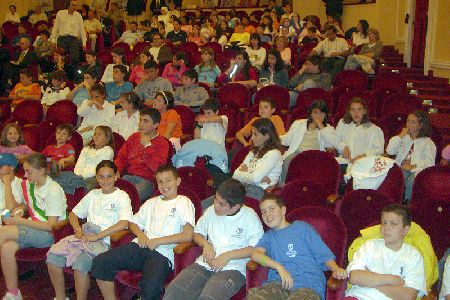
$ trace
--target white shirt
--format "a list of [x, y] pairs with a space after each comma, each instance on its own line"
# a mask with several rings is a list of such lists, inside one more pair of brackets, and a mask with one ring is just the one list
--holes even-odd
[[143, 38], [143, 32], [138, 30], [135, 32], [130, 31], [132, 30], [126, 30], [122, 35], [120, 39], [121, 40], [131, 46], [137, 43], [138, 41], [138, 39]]
[[[261, 222], [254, 210], [246, 206], [242, 206], [239, 212], [232, 216], [217, 216], [213, 206], [210, 206], [198, 221], [195, 227], [194, 232], [202, 235], [213, 247], [216, 253], [216, 257], [226, 252], [243, 248], [256, 246], [263, 234], [263, 230]], [[224, 266], [222, 270], [234, 270], [239, 271], [242, 275], [246, 276], [246, 264], [250, 258], [243, 259], [231, 260]], [[196, 263], [202, 266], [208, 270], [212, 271], [209, 265], [203, 260], [203, 255], [196, 259]]]
[[247, 47], [246, 52], [248, 53], [250, 62], [251, 62], [252, 66], [260, 70], [265, 61], [266, 57], [266, 49], [263, 47], [261, 47], [257, 50], [252, 49], [251, 47]]
[[[43, 186], [34, 188], [34, 193], [36, 201], [36, 206], [42, 210], [47, 217], [58, 217], [58, 220], [65, 220], [67, 216], [66, 211], [67, 206], [66, 202], [67, 202], [66, 196], [61, 186], [50, 178], [51, 177], [47, 176], [45, 184]], [[29, 205], [28, 208], [32, 210], [33, 214], [41, 221], [48, 221], [39, 215], [35, 209], [32, 203], [33, 200], [29, 194], [30, 184], [28, 180], [27, 182], [28, 198], [30, 202], [31, 208]]]
[[77, 114], [81, 117], [83, 117], [83, 121], [78, 129], [79, 131], [84, 128], [90, 126], [95, 127], [101, 125], [110, 126], [115, 114], [115, 106], [105, 100], [102, 106], [104, 108], [101, 110], [97, 109], [95, 105], [91, 106], [92, 107], [88, 106], [89, 99], [85, 100], [82, 104], [77, 110]]
[[[102, 189], [96, 189], [92, 190], [85, 196], [81, 200], [73, 209], [72, 212], [80, 218], [84, 219], [87, 218], [87, 222], [100, 226], [101, 230], [102, 231], [114, 225], [120, 221], [123, 220], [129, 221], [132, 216], [132, 210], [130, 197], [127, 193], [117, 188], [114, 192], [109, 194], [103, 194]], [[105, 243], [110, 244], [110, 239], [109, 236], [102, 239]]]
[[371, 123], [367, 123], [357, 126], [353, 121], [346, 125], [341, 118], [336, 128], [336, 148], [341, 155], [345, 146], [349, 147], [352, 158], [364, 153], [368, 156], [373, 156], [382, 155], [384, 151], [384, 135], [381, 129], [377, 126]]
[[137, 111], [130, 117], [128, 117], [128, 112], [124, 110], [115, 115], [112, 122], [112, 127], [113, 132], [119, 133], [126, 141], [130, 135], [136, 132], [138, 132], [138, 127], [140, 116], [140, 115], [139, 111]]
[[368, 43], [369, 43], [369, 41], [368, 34], [365, 38], [361, 32], [354, 32], [352, 35], [352, 41], [354, 46], [357, 46], [362, 45]]
[[6, 14], [6, 16], [4, 22], [8, 22], [9, 21], [15, 23], [20, 23], [20, 17], [18, 13], [16, 12], [13, 16], [10, 11]]
[[[281, 174], [282, 168], [282, 156], [280, 151], [276, 149], [267, 152], [262, 158], [258, 159], [254, 156], [253, 151], [249, 152], [241, 165], [244, 164], [249, 168], [247, 172], [240, 171], [238, 167], [234, 172], [233, 178], [245, 183], [256, 185], [260, 186], [261, 188], [265, 189], [271, 186], [275, 186], [278, 182]], [[267, 176], [271, 181], [270, 185], [265, 182], [261, 183], [262, 179]]]
[[52, 31], [52, 35], [51, 40], [52, 42], [56, 43], [59, 36], [64, 36], [68, 35], [76, 37], [81, 39], [83, 46], [86, 46], [86, 41], [87, 39], [81, 14], [76, 11], [71, 14], [68, 13], [68, 10], [60, 10], [57, 14]]
[[414, 145], [414, 150], [411, 157], [411, 164], [417, 167], [410, 171], [416, 175], [425, 168], [430, 167], [435, 165], [436, 153], [436, 147], [433, 141], [428, 137], [417, 138], [413, 141], [408, 133], [402, 138], [395, 136], [391, 138], [387, 147], [386, 152], [390, 155], [396, 155], [395, 159], [398, 165], [401, 165], [404, 160], [407, 156], [413, 143]]
[[[366, 270], [380, 274], [388, 274], [400, 276], [405, 282], [405, 287], [412, 288], [419, 291], [418, 298], [427, 294], [425, 280], [423, 259], [421, 255], [413, 246], [403, 243], [401, 249], [396, 252], [386, 247], [384, 239], [374, 239], [366, 242], [354, 255], [353, 259], [349, 264], [347, 268], [348, 273], [354, 270]], [[351, 289], [344, 295], [366, 300], [388, 300], [389, 298], [375, 288], [364, 287], [353, 285]]]
[[[179, 195], [174, 199], [170, 200], [163, 200], [161, 196], [154, 197], [146, 201], [141, 207], [138, 212], [134, 215], [130, 221], [134, 223], [142, 229], [149, 239], [151, 239], [168, 236], [180, 233], [183, 231], [183, 227], [188, 223], [194, 226], [195, 222], [195, 209], [190, 199], [185, 196]], [[158, 246], [155, 250], [170, 260], [173, 267], [174, 261], [174, 256], [173, 249], [177, 244], [167, 244]], [[132, 241], [137, 243], [137, 238]]]
[[222, 124], [218, 123], [206, 123], [202, 125], [204, 126], [200, 129], [200, 133], [201, 139], [204, 139], [212, 141], [224, 146], [225, 146], [225, 139], [227, 131], [228, 123], [228, 117], [225, 115], [221, 115], [222, 120]]
[[[288, 132], [280, 137], [282, 145], [289, 146], [289, 149], [284, 153], [283, 157], [285, 158], [290, 155], [299, 150], [300, 145], [303, 140], [304, 135], [307, 130], [307, 119], [302, 119], [294, 122], [290, 127]], [[335, 128], [328, 124], [322, 129], [318, 131], [319, 146], [321, 151], [325, 151], [325, 148], [330, 148], [335, 147], [336, 140], [335, 133]]]
[[95, 177], [96, 173], [96, 168], [99, 163], [103, 160], [113, 160], [114, 155], [114, 151], [110, 146], [106, 146], [100, 149], [96, 149], [89, 146], [83, 148], [80, 154], [74, 169], [74, 173], [79, 176], [83, 177], [85, 179]]
[[67, 99], [67, 96], [70, 91], [71, 90], [67, 87], [63, 88], [65, 89], [58, 90], [54, 90], [50, 87], [48, 87], [44, 90], [45, 89], [41, 88], [42, 95], [41, 104], [49, 106], [59, 101]]
[[[14, 180], [11, 183], [12, 193], [16, 203], [19, 204], [24, 203], [24, 199], [23, 194], [22, 187], [21, 185], [22, 179], [19, 178], [15, 176]], [[0, 180], [0, 211], [4, 209], [5, 209], [5, 186], [2, 180]]]
[[[101, 79], [101, 82], [106, 83], [115, 81], [113, 79], [113, 67], [116, 65], [114, 64], [108, 64], [105, 70]], [[128, 72], [129, 70], [129, 66], [125, 65], [124, 65], [127, 69]]]
[[102, 26], [99, 20], [95, 18], [91, 20], [91, 19], [84, 20], [83, 24], [86, 31], [91, 32], [91, 31], [100, 32], [102, 31]]
[[48, 21], [48, 19], [47, 15], [43, 12], [42, 12], [39, 14], [35, 13], [30, 16], [29, 18], [29, 22], [34, 25], [35, 24], [40, 21]]
[[450, 295], [450, 256], [448, 256], [445, 262], [441, 290], [439, 296], [439, 300], [445, 300], [445, 296]]
[[314, 51], [319, 55], [323, 53], [325, 57], [330, 57], [333, 52], [341, 53], [345, 51], [349, 50], [348, 44], [345, 39], [336, 37], [335, 40], [331, 41], [327, 38], [319, 43], [313, 50]]

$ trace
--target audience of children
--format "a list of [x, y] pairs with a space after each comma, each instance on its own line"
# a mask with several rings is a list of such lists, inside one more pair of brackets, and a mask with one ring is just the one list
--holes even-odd
[[181, 118], [177, 111], [173, 109], [174, 105], [174, 97], [170, 91], [161, 91], [156, 94], [156, 98], [154, 102], [153, 107], [157, 109], [161, 115], [161, 119], [157, 130], [158, 134], [166, 138], [171, 141], [177, 151], [181, 148], [181, 144], [180, 139], [182, 135], [182, 127]]
[[235, 58], [230, 61], [230, 67], [224, 74], [230, 82], [239, 83], [246, 86], [250, 88], [256, 87], [258, 80], [258, 75], [257, 71], [253, 68], [248, 54], [245, 50], [241, 50], [236, 54]]
[[144, 108], [142, 100], [138, 96], [135, 92], [132, 91], [121, 94], [119, 101], [120, 106], [122, 107], [122, 111], [118, 112], [113, 118], [111, 127], [112, 131], [117, 133], [121, 135], [125, 140], [134, 133], [138, 132], [138, 127], [140, 116], [139, 111]]
[[95, 257], [91, 269], [91, 274], [96, 280], [105, 299], [115, 299], [114, 280], [116, 273], [121, 270], [137, 270], [142, 272], [142, 278], [139, 283], [143, 299], [155, 299], [160, 298], [163, 291], [166, 277], [171, 273], [174, 263], [174, 256], [173, 249], [176, 244], [191, 241], [193, 236], [195, 221], [195, 209], [190, 199], [185, 196], [179, 195], [177, 190], [181, 180], [175, 167], [163, 165], [154, 170], [158, 189], [161, 194], [146, 201], [129, 221], [128, 228], [136, 237], [132, 242], [112, 249]]
[[45, 88], [41, 88], [42, 94], [41, 103], [45, 110], [49, 106], [57, 102], [58, 101], [67, 99], [67, 96], [70, 92], [70, 88], [66, 86], [66, 73], [62, 70], [57, 70], [51, 74], [51, 84]]
[[259, 88], [269, 85], [273, 84], [284, 87], [287, 87], [289, 83], [289, 79], [288, 72], [284, 66], [284, 63], [281, 57], [280, 52], [276, 49], [273, 48], [268, 51], [267, 56], [263, 64], [259, 73], [259, 82], [257, 86]]
[[211, 48], [207, 47], [203, 47], [201, 50], [201, 56], [202, 62], [194, 67], [195, 70], [198, 74], [198, 82], [205, 83], [209, 85], [209, 86], [213, 86], [221, 72], [219, 67], [217, 65], [214, 60], [214, 52]]
[[248, 54], [252, 66], [260, 70], [266, 59], [266, 50], [261, 44], [261, 39], [259, 34], [255, 33], [252, 33], [250, 37], [250, 45], [246, 50]]
[[129, 67], [125, 64], [125, 52], [122, 48], [118, 47], [116, 47], [111, 50], [111, 54], [113, 62], [112, 64], [108, 64], [105, 69], [103, 75], [101, 79], [101, 82], [105, 83], [112, 82], [114, 81], [113, 76], [113, 67], [117, 65], [124, 65], [128, 71]]
[[174, 87], [180, 86], [182, 83], [182, 77], [184, 73], [187, 69], [185, 64], [186, 60], [186, 53], [183, 51], [179, 51], [173, 56], [173, 60], [172, 63], [169, 63], [165, 65], [164, 70], [161, 76], [162, 77], [168, 79]]
[[194, 112], [198, 112], [203, 104], [209, 97], [208, 93], [204, 87], [198, 85], [198, 76], [197, 72], [193, 69], [189, 69], [183, 73], [182, 78], [182, 86], [176, 89], [174, 94], [175, 104], [189, 106]]
[[84, 145], [89, 144], [94, 133], [95, 127], [101, 125], [110, 126], [115, 114], [115, 106], [105, 100], [106, 95], [105, 92], [105, 88], [103, 83], [95, 83], [92, 87], [90, 91], [91, 96], [90, 99], [84, 100], [80, 107], [78, 108], [77, 113], [80, 117], [84, 117], [77, 131], [82, 135]]
[[152, 54], [150, 52], [150, 47], [146, 47], [139, 55], [139, 63], [135, 64], [132, 68], [132, 70], [130, 76], [128, 80], [133, 83], [137, 85], [138, 84], [145, 78], [144, 75], [144, 65], [145, 63], [153, 58]]
[[31, 69], [22, 69], [19, 73], [20, 82], [16, 84], [11, 92], [9, 93], [9, 97], [12, 101], [12, 106], [16, 106], [25, 100], [34, 100], [39, 101], [41, 98], [41, 90], [39, 84], [33, 82], [33, 75]]
[[128, 73], [127, 68], [123, 65], [115, 65], [113, 68], [113, 81], [105, 84], [106, 100], [112, 104], [118, 105], [120, 96], [123, 93], [133, 91], [134, 88], [131, 82], [125, 81], [127, 77]]
[[[100, 188], [91, 190], [71, 211], [68, 218], [75, 235], [68, 236], [52, 246], [47, 254], [47, 263], [49, 275], [55, 291], [56, 299], [66, 299], [66, 294], [63, 267], [70, 267], [74, 270], [75, 286], [77, 297], [87, 300], [90, 283], [90, 277], [89, 272], [91, 268], [93, 257], [109, 250], [110, 242], [109, 237], [116, 232], [127, 228], [132, 215], [131, 200], [127, 193], [114, 186], [119, 176], [117, 168], [111, 160], [103, 160], [95, 166], [96, 179]], [[71, 248], [79, 250], [76, 254], [67, 250]], [[81, 225], [79, 219], [87, 219], [86, 223]]]
[[73, 90], [69, 92], [66, 96], [68, 100], [72, 100], [78, 107], [80, 107], [82, 103], [86, 100], [90, 98], [90, 91], [91, 89], [94, 85], [99, 77], [99, 73], [97, 73], [97, 71], [93, 69], [89, 69], [84, 72], [83, 77], [83, 81], [75, 86]]
[[113, 133], [110, 127], [100, 125], [95, 128], [93, 136], [88, 146], [83, 148], [79, 156], [74, 169], [74, 173], [85, 180], [88, 190], [91, 190], [96, 187], [97, 182], [95, 176], [95, 171], [98, 163], [104, 160], [112, 160], [114, 156], [113, 145], [114, 147]]

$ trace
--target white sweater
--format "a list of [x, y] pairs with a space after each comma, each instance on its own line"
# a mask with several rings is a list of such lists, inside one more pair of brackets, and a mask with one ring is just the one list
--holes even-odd
[[83, 148], [78, 159], [74, 169], [74, 173], [79, 176], [83, 177], [85, 179], [95, 177], [96, 173], [95, 171], [98, 164], [103, 160], [112, 160], [114, 156], [114, 151], [110, 146], [106, 146], [100, 149], [96, 149], [89, 146]]
[[[296, 120], [291, 126], [288, 132], [284, 135], [280, 136], [281, 142], [284, 146], [289, 146], [288, 150], [284, 153], [283, 157], [285, 158], [298, 150], [303, 140], [304, 135], [307, 129], [307, 119], [303, 119], [299, 120]], [[335, 128], [328, 124], [326, 127], [318, 131], [318, 136], [320, 148], [321, 151], [325, 151], [325, 148], [330, 148], [335, 147], [336, 140], [335, 135]]]
[[428, 137], [417, 138], [413, 141], [409, 134], [401, 138], [398, 135], [391, 138], [387, 147], [386, 152], [390, 155], [396, 155], [395, 159], [398, 165], [402, 165], [401, 164], [408, 154], [412, 144], [414, 143], [414, 149], [411, 158], [411, 164], [416, 166], [416, 168], [410, 171], [417, 175], [420, 171], [426, 168], [435, 165], [436, 151], [436, 147], [433, 141]]
[[[248, 171], [244, 172], [239, 170], [239, 168], [236, 169], [233, 175], [233, 178], [245, 183], [257, 185], [264, 189], [277, 184], [279, 180], [281, 174], [282, 166], [282, 156], [280, 151], [276, 149], [267, 152], [261, 159], [257, 159], [251, 150], [246, 157], [241, 165], [244, 164], [248, 166]], [[262, 179], [266, 176], [270, 178], [271, 184], [261, 183]]]

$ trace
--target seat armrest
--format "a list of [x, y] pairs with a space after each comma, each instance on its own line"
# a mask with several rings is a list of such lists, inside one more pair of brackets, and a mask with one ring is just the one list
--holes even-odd
[[249, 260], [246, 265], [247, 269], [251, 271], [256, 271], [259, 265], [258, 263], [252, 260]]
[[331, 276], [328, 280], [327, 283], [327, 287], [332, 290], [339, 290], [342, 286], [346, 284], [348, 279], [338, 279]]

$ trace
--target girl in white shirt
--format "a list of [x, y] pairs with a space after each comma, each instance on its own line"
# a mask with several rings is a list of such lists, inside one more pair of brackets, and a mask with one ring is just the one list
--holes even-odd
[[113, 134], [111, 129], [107, 126], [98, 126], [95, 130], [92, 141], [89, 146], [83, 148], [80, 154], [74, 169], [74, 173], [84, 179], [89, 190], [93, 189], [98, 184], [95, 177], [96, 173], [95, 171], [98, 164], [104, 160], [112, 160], [114, 156], [113, 143]]
[[233, 178], [239, 180], [246, 186], [247, 196], [258, 199], [262, 199], [265, 190], [270, 187], [274, 186], [278, 183], [282, 168], [282, 155], [280, 151], [281, 143], [274, 126], [270, 119], [262, 118], [255, 121], [252, 126], [252, 134], [251, 138], [253, 147], [246, 157], [241, 165], [234, 171]]
[[[93, 256], [105, 251], [109, 249], [110, 241], [109, 237], [112, 233], [128, 228], [128, 222], [132, 216], [131, 200], [127, 193], [113, 186], [119, 177], [115, 163], [108, 160], [103, 160], [96, 167], [96, 175], [100, 188], [91, 191], [77, 204], [69, 214], [69, 221], [75, 234], [65, 238], [56, 244], [52, 246], [47, 254], [47, 264], [49, 273], [56, 295], [56, 299], [66, 299], [64, 274], [63, 269], [66, 265], [68, 258], [66, 255], [59, 254], [61, 249], [75, 245], [81, 242], [93, 245], [96, 244], [99, 253], [93, 253], [83, 250], [75, 257], [71, 266], [75, 274], [75, 287], [78, 299], [87, 299], [90, 282], [90, 277], [88, 273], [91, 268]], [[87, 219], [87, 223], [81, 227], [79, 219]], [[98, 230], [91, 230], [94, 228]]]
[[254, 33], [250, 35], [250, 45], [246, 50], [249, 56], [250, 61], [253, 67], [258, 68], [256, 69], [260, 70], [265, 61], [266, 57], [266, 49], [263, 47], [261, 47], [261, 39], [259, 35], [260, 34]]
[[138, 131], [138, 127], [140, 116], [139, 110], [143, 108], [143, 102], [135, 92], [131, 91], [122, 94], [119, 100], [123, 110], [117, 113], [114, 117], [112, 123], [112, 128], [113, 132], [119, 133], [126, 140], [132, 134]]
[[357, 28], [357, 32], [352, 33], [352, 42], [354, 47], [364, 44], [369, 43], [369, 39], [368, 34], [369, 25], [367, 21], [365, 20], [359, 20], [359, 21], [356, 28]]
[[353, 164], [357, 159], [368, 156], [375, 156], [383, 154], [384, 150], [384, 135], [381, 129], [377, 126], [370, 122], [368, 109], [365, 100], [355, 97], [349, 103], [347, 111], [345, 115], [339, 122], [336, 128], [336, 147], [341, 157], [337, 160], [342, 164]]
[[101, 79], [101, 82], [105, 83], [114, 81], [113, 76], [113, 67], [116, 65], [124, 65], [127, 69], [128, 72], [130, 67], [126, 65], [124, 61], [125, 57], [125, 53], [123, 49], [119, 47], [118, 47], [111, 49], [111, 55], [113, 60], [113, 64], [108, 64], [105, 69], [103, 75]]
[[391, 138], [387, 147], [386, 152], [390, 155], [395, 155], [396, 162], [401, 168], [403, 172], [405, 183], [405, 198], [408, 202], [411, 199], [412, 189], [415, 176], [424, 169], [435, 165], [436, 153], [436, 147], [434, 143], [430, 138], [431, 128], [428, 115], [425, 111], [417, 110], [409, 114], [407, 120], [406, 127], [402, 129], [398, 135]]
[[[15, 255], [19, 249], [32, 248], [45, 248], [50, 246], [55, 242], [52, 233], [52, 226], [58, 222], [66, 219], [66, 197], [62, 188], [47, 175], [47, 159], [43, 154], [35, 153], [26, 157], [23, 165], [26, 179], [22, 183], [22, 190], [25, 202], [12, 210], [11, 216], [7, 218], [3, 217], [3, 222], [7, 225], [0, 228], [0, 245], [2, 262], [1, 267], [6, 282], [7, 292], [3, 299], [22, 299], [22, 295], [18, 287], [18, 268]], [[24, 218], [25, 211], [28, 212], [29, 218]]]
[[290, 162], [301, 152], [309, 150], [315, 150], [326, 151], [327, 148], [335, 148], [335, 128], [328, 123], [328, 115], [329, 111], [325, 101], [321, 100], [315, 100], [310, 106], [308, 110], [309, 119], [304, 119], [296, 120], [291, 126], [288, 132], [280, 137], [282, 145], [289, 146], [288, 150], [283, 154], [283, 167], [280, 179], [281, 184], [285, 184], [286, 177]]
[[90, 93], [90, 99], [85, 100], [77, 110], [77, 114], [81, 117], [83, 117], [83, 121], [77, 131], [82, 135], [84, 145], [88, 145], [90, 142], [94, 133], [94, 128], [101, 125], [110, 126], [113, 119], [115, 115], [115, 106], [105, 100], [106, 93], [105, 92], [105, 88], [103, 83], [97, 83], [92, 86]]

